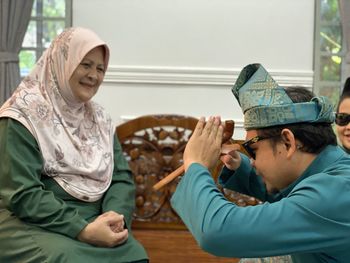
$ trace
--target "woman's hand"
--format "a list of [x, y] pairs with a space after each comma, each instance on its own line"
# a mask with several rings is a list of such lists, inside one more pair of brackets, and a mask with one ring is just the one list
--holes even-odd
[[80, 232], [78, 236], [78, 240], [93, 245], [101, 247], [114, 247], [123, 243], [127, 240], [128, 236], [128, 230], [124, 228], [124, 216], [112, 211], [109, 211], [97, 217], [94, 221], [90, 223]]

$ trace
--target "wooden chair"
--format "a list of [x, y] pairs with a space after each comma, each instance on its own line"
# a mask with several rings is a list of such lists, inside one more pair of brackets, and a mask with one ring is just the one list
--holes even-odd
[[[152, 190], [153, 185], [173, 171], [183, 163], [182, 157], [185, 146], [195, 127], [198, 119], [192, 117], [179, 115], [146, 115], [123, 123], [115, 129], [122, 146], [124, 154], [128, 161], [134, 177], [136, 188], [136, 209], [132, 226], [132, 230], [135, 236], [145, 247], [150, 257], [150, 262], [157, 263], [205, 262], [238, 262], [238, 259], [228, 259], [215, 257], [201, 250], [179, 217], [170, 205], [170, 199], [176, 188], [179, 178], [157, 191]], [[228, 199], [242, 206], [259, 203], [256, 199], [225, 189], [221, 189]], [[219, 165], [213, 172], [215, 180], [221, 167]]]

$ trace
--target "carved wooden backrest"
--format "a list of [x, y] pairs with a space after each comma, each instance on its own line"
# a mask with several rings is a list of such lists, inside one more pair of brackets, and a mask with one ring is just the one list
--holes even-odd
[[[185, 228], [181, 220], [172, 208], [170, 204], [170, 199], [176, 188], [179, 178], [170, 183], [157, 191], [152, 190], [153, 185], [183, 164], [182, 156], [185, 146], [197, 123], [198, 119], [189, 116], [177, 115], [146, 115], [126, 122], [120, 125], [116, 128], [116, 132], [122, 146], [125, 157], [128, 161], [134, 177], [136, 188], [136, 210], [134, 213], [133, 228], [164, 228], [183, 229]], [[255, 199], [229, 190], [222, 189], [227, 198], [236, 203], [243, 206], [257, 203]], [[219, 165], [216, 170], [220, 169]]]

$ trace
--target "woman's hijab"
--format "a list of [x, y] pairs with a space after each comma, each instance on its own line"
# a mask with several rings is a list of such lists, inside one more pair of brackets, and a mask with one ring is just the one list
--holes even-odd
[[20, 84], [13, 94], [0, 110], [0, 117], [8, 117], [19, 121], [30, 131], [37, 141], [41, 151], [44, 164], [43, 173], [51, 177], [67, 192], [78, 199], [90, 202], [100, 199], [111, 183], [113, 168], [113, 139], [114, 131], [110, 116], [105, 111], [102, 107], [92, 101], [84, 102], [79, 102], [73, 94], [69, 84], [69, 79], [86, 54], [95, 47], [103, 46], [105, 51], [105, 68], [107, 68], [109, 59], [109, 50], [106, 44], [91, 30], [83, 28], [69, 28], [58, 35], [36, 64], [33, 70]]

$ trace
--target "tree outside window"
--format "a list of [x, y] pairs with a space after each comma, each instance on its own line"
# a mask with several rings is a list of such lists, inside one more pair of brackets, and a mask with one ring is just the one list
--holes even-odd
[[34, 0], [31, 17], [20, 54], [19, 53], [20, 61], [20, 72], [22, 77], [26, 76], [30, 71], [43, 52], [50, 44], [54, 37], [63, 31], [67, 27], [71, 26], [71, 0]]
[[345, 53], [342, 49], [342, 43], [343, 39], [342, 36], [341, 21], [339, 11], [338, 0], [318, 0], [320, 1], [315, 1], [316, 5], [315, 52], [315, 61], [314, 92], [317, 94], [329, 97], [335, 106], [337, 104], [341, 90], [341, 75], [342, 61]]

